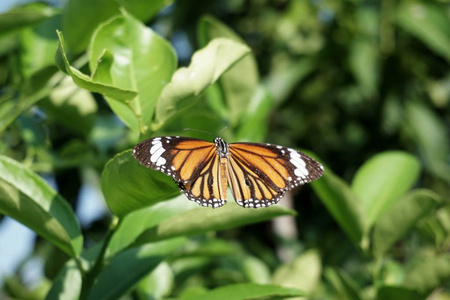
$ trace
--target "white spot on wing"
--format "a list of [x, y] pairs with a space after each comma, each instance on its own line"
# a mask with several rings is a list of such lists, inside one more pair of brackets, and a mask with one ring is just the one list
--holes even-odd
[[152, 156], [151, 154], [151, 159], [150, 157], [151, 162], [155, 163], [161, 156], [165, 151], [166, 150], [162, 147], [160, 147]]
[[303, 160], [298, 152], [290, 149], [290, 161], [295, 167], [294, 174], [299, 177], [303, 178], [308, 176], [309, 173], [307, 169], [306, 168], [306, 164], [304, 160]]

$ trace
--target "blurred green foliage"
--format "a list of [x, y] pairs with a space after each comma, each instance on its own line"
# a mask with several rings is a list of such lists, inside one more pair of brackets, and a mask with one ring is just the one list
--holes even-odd
[[[240, 299], [306, 297], [312, 299], [422, 299], [432, 295], [436, 299], [450, 298], [450, 108], [450, 4], [443, 0], [357, 1], [218, 0], [212, 1], [103, 1], [68, 0], [62, 8], [38, 2], [12, 8], [0, 16], [0, 213], [18, 220], [39, 234], [32, 257], [41, 257], [45, 262], [45, 276], [31, 285], [23, 282], [21, 264], [16, 275], [4, 279], [0, 296], [25, 299], [153, 299], [170, 298], [193, 299]], [[218, 210], [203, 209], [185, 199], [168, 176], [140, 167], [128, 150], [143, 138], [159, 135], [189, 135], [211, 140], [210, 135], [182, 130], [191, 128], [216, 134], [226, 127], [222, 134], [227, 141], [263, 141], [310, 150], [327, 167], [324, 176], [309, 187], [291, 192], [276, 206], [259, 210], [241, 209], [232, 201]], [[82, 229], [74, 213], [81, 189], [88, 184], [100, 190], [110, 211], [88, 227]], [[56, 191], [42, 177], [55, 179]]]

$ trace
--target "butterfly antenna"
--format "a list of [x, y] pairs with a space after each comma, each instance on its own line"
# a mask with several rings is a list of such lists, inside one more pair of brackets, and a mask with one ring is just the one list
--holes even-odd
[[191, 131], [203, 133], [213, 136], [214, 136], [213, 134], [209, 132], [196, 129], [188, 128], [184, 128], [183, 131]]
[[229, 128], [226, 126], [222, 129], [221, 129], [219, 133], [218, 134], [219, 138], [221, 134], [221, 133], [227, 129]]

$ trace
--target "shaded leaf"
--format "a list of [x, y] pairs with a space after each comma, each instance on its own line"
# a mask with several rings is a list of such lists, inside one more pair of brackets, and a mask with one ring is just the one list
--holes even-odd
[[377, 300], [395, 300], [399, 299], [408, 300], [419, 300], [423, 299], [423, 295], [421, 295], [415, 291], [411, 289], [399, 286], [382, 286], [378, 289], [377, 294]]
[[166, 262], [162, 262], [153, 271], [138, 283], [137, 288], [137, 292], [142, 299], [161, 299], [166, 296], [170, 293], [174, 284], [174, 275], [170, 267]]
[[81, 253], [83, 239], [78, 222], [69, 204], [52, 188], [40, 177], [21, 164], [5, 156], [0, 156], [0, 212], [17, 220], [25, 225], [58, 247], [72, 257], [77, 256]]
[[324, 272], [324, 275], [326, 279], [331, 285], [333, 288], [333, 294], [336, 298], [340, 299], [357, 300], [361, 299], [356, 285], [347, 274], [342, 271], [331, 268], [327, 268]]
[[343, 229], [355, 245], [358, 245], [361, 240], [363, 232], [363, 212], [360, 201], [357, 196], [353, 193], [348, 185], [328, 169], [326, 169], [322, 178], [311, 183], [314, 190], [337, 222]]
[[422, 41], [430, 48], [450, 61], [450, 21], [443, 5], [439, 5], [438, 3], [418, 1], [402, 1], [400, 6], [396, 9], [397, 13], [397, 22], [402, 28]]
[[411, 268], [407, 270], [405, 279], [403, 286], [419, 292], [420, 293], [427, 294], [437, 287], [449, 281], [450, 279], [450, 254], [447, 253], [435, 256], [423, 258], [417, 261]]
[[24, 27], [36, 24], [53, 16], [57, 11], [52, 7], [46, 4], [42, 3], [31, 3], [33, 4], [16, 7], [9, 11], [4, 13], [0, 14], [0, 35], [6, 34], [15, 30], [21, 29]]
[[164, 259], [182, 246], [186, 242], [186, 238], [178, 238], [165, 241], [132, 248], [124, 251], [115, 257], [107, 267], [102, 270], [97, 279], [89, 295], [88, 299], [117, 299], [124, 294], [136, 284], [140, 280], [157, 267]]
[[438, 204], [439, 196], [433, 192], [426, 190], [416, 190], [400, 198], [387, 212], [381, 216], [374, 226], [372, 240], [373, 238], [373, 251], [376, 255], [381, 256], [399, 239], [407, 233], [410, 229], [416, 225], [418, 221], [432, 211]]

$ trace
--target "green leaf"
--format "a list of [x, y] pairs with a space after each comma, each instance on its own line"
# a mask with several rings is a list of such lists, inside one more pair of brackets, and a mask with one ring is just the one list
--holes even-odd
[[194, 208], [198, 208], [197, 204], [191, 201], [186, 201], [186, 198], [183, 194], [174, 199], [154, 204], [154, 205], [134, 211], [125, 216], [111, 238], [105, 253], [105, 257], [110, 257], [127, 247], [131, 245], [142, 232], [157, 225], [162, 222], [162, 221], [186, 211]]
[[253, 256], [248, 255], [243, 259], [242, 264], [243, 272], [247, 280], [252, 283], [263, 284], [270, 284], [270, 270], [268, 266], [260, 259]]
[[58, 11], [49, 5], [42, 3], [33, 3], [28, 5], [16, 7], [9, 11], [4, 13], [0, 14], [0, 36], [22, 28], [36, 24], [51, 17]]
[[407, 270], [405, 279], [403, 286], [419, 292], [423, 294], [429, 293], [441, 285], [449, 282], [450, 278], [450, 254], [446, 253], [432, 257], [424, 257], [417, 261], [411, 268]]
[[257, 142], [262, 142], [266, 136], [269, 124], [268, 119], [274, 105], [273, 103], [273, 99], [264, 87], [260, 86], [250, 100], [248, 105], [242, 116], [242, 121], [237, 133], [236, 138], [237, 141]]
[[316, 250], [309, 250], [296, 258], [293, 262], [282, 265], [273, 273], [272, 283], [285, 287], [297, 288], [310, 293], [313, 291], [319, 282], [322, 270], [321, 261], [319, 254]]
[[69, 255], [73, 257], [79, 255], [82, 249], [83, 239], [78, 222], [69, 204], [53, 189], [40, 177], [21, 164], [5, 156], [0, 156], [0, 212], [17, 220], [27, 226], [41, 236], [54, 244]]
[[439, 196], [433, 192], [426, 190], [416, 190], [402, 197], [384, 214], [383, 214], [375, 224], [373, 230], [373, 252], [378, 256], [384, 255], [391, 246], [417, 224], [417, 222], [433, 210], [434, 210], [439, 202]]
[[70, 51], [74, 53], [79, 53], [84, 51], [87, 47], [92, 34], [99, 24], [115, 15], [120, 13], [118, 4], [116, 1], [104, 0], [98, 0], [94, 1], [86, 0], [68, 0], [64, 7], [63, 18], [63, 31], [67, 37], [67, 46]]
[[97, 111], [97, 104], [91, 93], [76, 86], [70, 77], [65, 77], [51, 92], [48, 98], [40, 103], [45, 108], [46, 112], [52, 119], [76, 133], [80, 135], [85, 136], [89, 133], [94, 124]]
[[312, 182], [312, 187], [333, 217], [346, 233], [355, 245], [358, 245], [361, 240], [363, 232], [363, 211], [360, 201], [347, 184], [328, 169], [326, 169], [322, 178], [316, 181]]
[[296, 212], [281, 206], [273, 206], [266, 208], [253, 210], [251, 209], [245, 209], [239, 206], [236, 203], [232, 202], [219, 209], [212, 209], [201, 207], [196, 209], [190, 210], [170, 218], [163, 221], [157, 226], [144, 232], [138, 239], [137, 243], [146, 243], [146, 242], [166, 239], [178, 236], [198, 235], [210, 231], [218, 231], [269, 220], [276, 217], [284, 215], [295, 215]]
[[[259, 79], [256, 60], [253, 54], [251, 53], [243, 58], [222, 75], [220, 79], [215, 84], [220, 86], [221, 98], [215, 97], [216, 101], [220, 101], [227, 104], [228, 112], [227, 120], [233, 125], [237, 123], [243, 116], [249, 104], [250, 99], [255, 93]], [[218, 20], [210, 16], [205, 16], [199, 22], [197, 32], [199, 43], [201, 47], [205, 46], [211, 41], [216, 38], [227, 38], [242, 44], [246, 43], [235, 33], [224, 24]]]
[[75, 83], [80, 87], [90, 91], [95, 92], [118, 99], [125, 102], [132, 99], [137, 96], [137, 93], [134, 91], [123, 89], [113, 86], [94, 81], [88, 76], [84, 74], [70, 65], [65, 52], [64, 39], [61, 32], [58, 31], [59, 45], [57, 53], [57, 57], [63, 65], [59, 64], [58, 67], [61, 67], [63, 71], [67, 72], [72, 78]]
[[255, 299], [281, 299], [295, 297], [307, 296], [307, 293], [293, 288], [285, 288], [274, 285], [262, 285], [247, 283], [241, 284], [233, 284], [198, 294], [184, 296], [180, 299], [187, 300], [201, 300], [205, 299], [226, 300]]
[[173, 0], [154, 0], [150, 1], [132, 0], [117, 0], [118, 3], [123, 7], [130, 13], [140, 20], [145, 21], [149, 20], [159, 12], [163, 8], [173, 3]]
[[352, 190], [356, 196], [360, 199], [365, 209], [365, 226], [368, 231], [378, 218], [396, 202], [397, 202], [404, 193], [411, 189], [414, 184], [417, 180], [420, 172], [420, 164], [417, 158], [405, 152], [395, 151], [379, 153], [367, 161], [360, 167], [355, 176], [352, 183]]
[[379, 300], [395, 300], [399, 299], [408, 300], [419, 300], [423, 299], [423, 295], [421, 295], [415, 291], [411, 289], [399, 286], [381, 286], [378, 290], [376, 299]]
[[328, 282], [329, 282], [333, 289], [332, 294], [338, 299], [358, 300], [361, 299], [356, 285], [353, 281], [347, 274], [340, 270], [337, 270], [333, 268], [327, 268], [324, 272], [324, 276]]
[[402, 28], [419, 39], [435, 52], [441, 55], [450, 62], [450, 22], [447, 14], [445, 5], [431, 2], [415, 1], [402, 1], [397, 10], [397, 22]]
[[172, 270], [166, 262], [163, 262], [159, 264], [157, 268], [138, 283], [137, 288], [137, 292], [141, 300], [142, 299], [161, 299], [166, 296], [170, 293], [174, 284], [174, 275]]
[[117, 299], [123, 295], [150, 272], [156, 268], [164, 259], [182, 246], [186, 242], [186, 238], [177, 238], [165, 241], [132, 248], [124, 251], [115, 257], [107, 267], [102, 270], [97, 279], [89, 295], [88, 299]]
[[26, 28], [20, 32], [21, 55], [20, 55], [22, 71], [24, 77], [28, 78], [35, 72], [45, 67], [52, 66], [55, 64], [55, 53], [58, 47], [57, 42], [57, 36], [55, 32], [60, 27], [61, 19], [61, 15], [59, 14], [46, 20], [37, 26]]
[[317, 68], [317, 64], [315, 60], [309, 57], [307, 58], [302, 58], [297, 61], [290, 64], [286, 67], [276, 69], [269, 74], [264, 80], [264, 84], [267, 88], [270, 94], [273, 98], [276, 105], [280, 105], [281, 103], [285, 101], [295, 88], [300, 84], [301, 80], [305, 78], [313, 71]]
[[52, 287], [46, 297], [47, 300], [55, 299], [74, 300], [79, 299], [80, 293], [81, 293], [82, 279], [81, 273], [76, 264], [74, 260], [69, 260], [57, 276], [53, 283]]
[[353, 38], [350, 47], [350, 53], [349, 60], [350, 68], [359, 86], [362, 93], [365, 97], [374, 97], [377, 93], [378, 81], [379, 67], [380, 63], [378, 59], [378, 41], [371, 38]]
[[[155, 106], [163, 88], [170, 80], [177, 66], [177, 58], [174, 50], [168, 42], [129, 14], [124, 11], [122, 16], [115, 17], [100, 25], [93, 35], [89, 48], [89, 62], [91, 70], [96, 70], [99, 59], [104, 56], [106, 48], [113, 57], [110, 67], [110, 78], [104, 79], [102, 75], [94, 77], [104, 84], [112, 84], [124, 90], [133, 90], [138, 92], [138, 96], [132, 100], [130, 104], [139, 122], [140, 131], [144, 133], [153, 119]], [[127, 123], [127, 119], [123, 118], [120, 109], [114, 112]], [[111, 99], [107, 97], [108, 102], [121, 99]], [[112, 109], [116, 108], [111, 104]]]
[[107, 204], [112, 213], [121, 217], [132, 211], [169, 199], [180, 193], [178, 187], [171, 177], [167, 176], [163, 173], [146, 168], [139, 164], [132, 155], [131, 150], [128, 150], [117, 155], [107, 163], [103, 171], [101, 181], [101, 188]]
[[448, 156], [450, 153], [450, 144], [447, 131], [448, 127], [442, 119], [428, 107], [425, 105], [416, 101], [408, 101], [406, 108], [406, 118], [409, 131], [417, 145], [422, 156], [425, 161], [425, 167], [434, 174], [449, 182], [450, 182], [450, 167], [447, 162]]
[[207, 88], [219, 79], [219, 77], [241, 59], [250, 53], [250, 49], [244, 45], [233, 41], [229, 39], [220, 38], [212, 41], [205, 47], [194, 54], [189, 67], [178, 69], [174, 74], [170, 83], [164, 88], [156, 106], [156, 128], [163, 125], [166, 121], [177, 113], [193, 105], [195, 99]]

